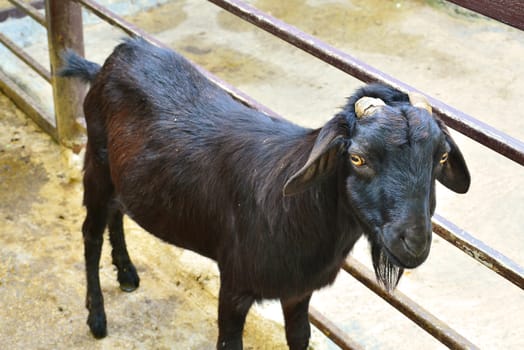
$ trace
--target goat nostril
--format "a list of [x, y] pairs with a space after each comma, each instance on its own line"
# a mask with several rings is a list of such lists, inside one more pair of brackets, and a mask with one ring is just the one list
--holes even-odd
[[417, 247], [413, 247], [413, 243], [408, 240], [405, 236], [401, 236], [400, 238], [404, 247], [408, 253], [414, 257], [418, 257], [419, 256], [422, 254], [422, 250], [416, 248], [419, 248]]

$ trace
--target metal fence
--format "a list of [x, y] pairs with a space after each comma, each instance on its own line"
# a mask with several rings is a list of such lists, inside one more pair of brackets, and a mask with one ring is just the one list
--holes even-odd
[[[81, 102], [84, 92], [82, 86], [73, 80], [56, 77], [53, 73], [60, 65], [60, 52], [65, 48], [71, 48], [83, 55], [84, 50], [81, 8], [85, 8], [102, 19], [131, 35], [140, 36], [158, 46], [165, 45], [111, 11], [92, 0], [51, 0], [28, 3], [17, 0], [9, 0], [16, 8], [47, 28], [51, 70], [43, 67], [0, 32], [0, 42], [53, 86], [55, 113], [54, 118], [48, 115], [23, 91], [10, 79], [0, 72], [0, 89], [43, 129], [56, 140], [67, 146], [74, 146], [79, 134], [83, 132], [75, 119], [81, 114]], [[381, 82], [407, 92], [416, 89], [329, 45], [308, 34], [241, 1], [235, 0], [208, 0], [216, 5], [341, 70], [365, 82]], [[373, 273], [353, 258], [349, 258], [342, 268], [445, 345], [454, 349], [474, 349], [476, 346], [399, 291], [389, 293], [376, 283]], [[426, 94], [436, 114], [442, 118], [447, 125], [472, 139], [519, 164], [524, 166], [524, 143]], [[520, 288], [524, 290], [524, 269], [507, 257], [488, 246], [443, 217], [435, 215], [433, 219], [434, 232], [462, 251]], [[520, 29], [524, 31], [524, 2], [517, 0], [450, 0], [454, 3]], [[360, 349], [359, 345], [316, 309], [310, 308], [310, 321], [342, 349]], [[272, 115], [276, 114], [210, 73], [199, 68], [206, 76], [241, 102]], [[36, 10], [45, 3], [45, 16]]]

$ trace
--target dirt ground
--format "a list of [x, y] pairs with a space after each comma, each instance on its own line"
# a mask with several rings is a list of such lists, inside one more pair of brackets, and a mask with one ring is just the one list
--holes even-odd
[[[4, 349], [206, 349], [214, 347], [216, 332], [217, 269], [212, 262], [155, 240], [130, 221], [126, 221], [129, 250], [141, 277], [141, 287], [129, 295], [119, 290], [106, 245], [101, 266], [102, 285], [108, 317], [109, 336], [102, 341], [92, 339], [85, 324], [83, 259], [80, 229], [84, 213], [81, 206], [80, 159], [55, 144], [4, 97], [0, 95], [0, 335]], [[437, 0], [339, 0], [288, 0], [260, 0], [249, 2], [408, 83], [520, 139], [524, 139], [524, 33], [471, 14]], [[360, 82], [256, 29], [205, 1], [190, 0], [170, 2], [126, 17], [178, 51], [277, 112], [303, 125], [317, 127], [331, 117]], [[423, 266], [406, 274], [398, 288], [483, 349], [524, 349], [524, 292], [434, 235], [431, 256]], [[524, 168], [455, 133], [472, 173], [473, 182], [469, 193], [461, 196], [439, 187], [437, 212], [524, 266], [524, 244], [521, 220], [524, 215]], [[445, 347], [345, 274], [341, 274], [334, 285], [315, 294], [312, 303], [367, 349], [440, 349]], [[254, 308], [246, 325], [245, 347], [259, 350], [285, 348], [278, 304], [268, 303]], [[122, 36], [122, 32], [88, 19], [85, 29], [87, 57], [101, 63]], [[48, 110], [52, 110], [50, 90], [23, 67], [12, 64], [3, 53], [0, 68], [22, 83]], [[46, 41], [35, 31], [35, 38], [22, 35], [26, 50], [45, 64]], [[367, 244], [360, 241], [352, 254], [369, 266]], [[337, 348], [315, 331], [312, 344], [313, 349]]]

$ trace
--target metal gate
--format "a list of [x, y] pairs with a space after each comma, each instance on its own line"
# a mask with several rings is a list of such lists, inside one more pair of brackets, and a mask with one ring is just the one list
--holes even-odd
[[[41, 0], [29, 4], [20, 0], [8, 0], [47, 29], [51, 67], [50, 71], [38, 63], [0, 32], [0, 42], [53, 86], [55, 117], [50, 117], [23, 91], [4, 74], [0, 72], [0, 89], [43, 129], [56, 140], [69, 147], [74, 147], [78, 137], [83, 132], [74, 117], [81, 115], [81, 103], [84, 88], [73, 80], [59, 78], [53, 75], [60, 65], [60, 52], [65, 48], [71, 48], [83, 54], [82, 6], [104, 20], [131, 35], [140, 36], [160, 47], [165, 45], [111, 11], [92, 0], [45, 0], [45, 17], [36, 10], [44, 5]], [[341, 70], [365, 82], [381, 82], [407, 92], [416, 89], [329, 45], [306, 33], [239, 0], [208, 0], [216, 5]], [[353, 258], [349, 258], [342, 268], [448, 347], [455, 349], [472, 349], [476, 346], [399, 291], [388, 293], [376, 283], [373, 273]], [[450, 127], [524, 167], [524, 143], [428, 95], [434, 112]], [[518, 287], [524, 290], [524, 269], [510, 259], [477, 239], [442, 216], [435, 215], [433, 219], [434, 232], [465, 253]], [[517, 0], [450, 0], [455, 3], [524, 31], [524, 2]], [[343, 349], [357, 349], [362, 348], [331, 321], [314, 308], [310, 308], [310, 319], [313, 324]], [[206, 76], [241, 102], [272, 115], [276, 114], [207, 71], [200, 69]]]

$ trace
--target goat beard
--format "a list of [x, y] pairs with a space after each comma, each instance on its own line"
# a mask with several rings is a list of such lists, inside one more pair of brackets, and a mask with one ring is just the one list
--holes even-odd
[[372, 257], [372, 261], [375, 274], [377, 280], [388, 292], [392, 292], [398, 284], [403, 273], [404, 269], [396, 265], [391, 262], [381, 246], [377, 244], [372, 244], [371, 253]]

